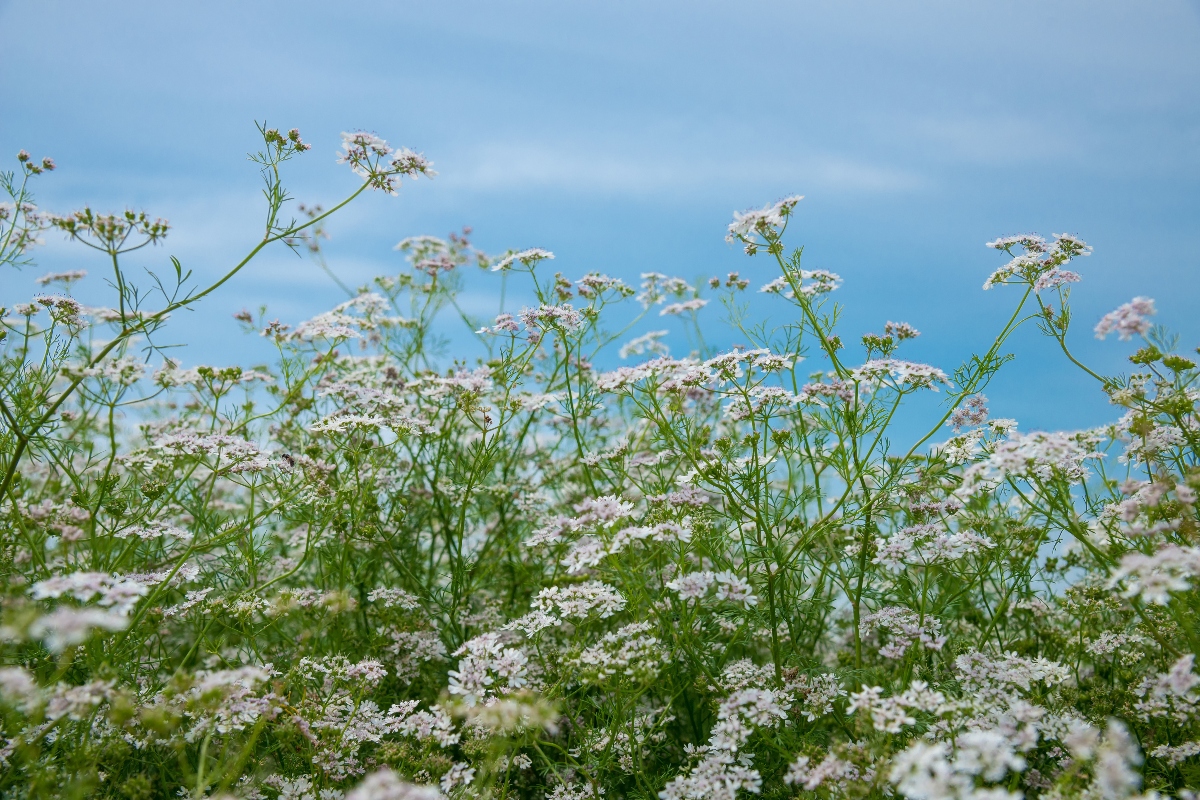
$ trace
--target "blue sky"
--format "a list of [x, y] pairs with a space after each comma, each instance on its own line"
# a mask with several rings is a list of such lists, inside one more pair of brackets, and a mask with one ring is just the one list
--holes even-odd
[[[148, 266], [175, 254], [202, 277], [219, 273], [255, 239], [259, 218], [258, 176], [243, 155], [255, 145], [254, 120], [300, 129], [315, 149], [295, 165], [289, 186], [300, 201], [329, 203], [353, 188], [353, 177], [333, 161], [341, 130], [364, 128], [427, 154], [441, 174], [437, 181], [406, 184], [398, 198], [371, 197], [331, 225], [330, 262], [351, 283], [398, 266], [392, 246], [405, 236], [474, 226], [477, 244], [489, 251], [538, 246], [557, 253], [553, 267], [573, 277], [596, 269], [630, 279], [649, 269], [690, 277], [740, 270], [759, 283], [775, 276], [722, 240], [732, 211], [803, 193], [792, 235], [809, 264], [842, 274], [846, 339], [902, 318], [924, 331], [907, 356], [951, 369], [987, 342], [1016, 298], [979, 287], [1001, 258], [981, 245], [998, 234], [1073, 231], [1095, 246], [1075, 295], [1078, 350], [1101, 369], [1118, 372], [1132, 345], [1092, 341], [1090, 329], [1100, 315], [1135, 295], [1151, 295], [1188, 350], [1200, 340], [1200, 226], [1200, 2], [752, 2], [359, 2], [17, 2], [0, 2], [0, 151], [54, 156], [61, 168], [41, 183], [38, 200], [48, 209], [137, 207], [172, 220], [167, 245], [142, 257]], [[268, 301], [273, 315], [296, 322], [336, 302], [336, 288], [310, 263], [276, 251], [176, 323], [186, 362], [231, 363], [256, 352], [229, 319], [234, 310]], [[1031, 331], [1013, 344], [1018, 360], [988, 391], [995, 413], [1018, 418], [1026, 429], [1094, 425], [1117, 415], [1084, 378], [1069, 371]], [[38, 255], [41, 269], [103, 266], [52, 236]], [[482, 276], [469, 288], [480, 312], [491, 302], [494, 286]], [[4, 288], [5, 300], [38, 273], [29, 270]]]

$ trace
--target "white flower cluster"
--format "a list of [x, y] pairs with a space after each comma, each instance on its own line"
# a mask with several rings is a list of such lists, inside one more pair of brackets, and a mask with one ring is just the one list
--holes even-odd
[[763, 241], [770, 241], [779, 237], [782, 233], [787, 219], [803, 196], [789, 196], [761, 209], [734, 213], [734, 217], [728, 228], [726, 238], [727, 242], [740, 241], [744, 243], [748, 254], [754, 254]]
[[624, 626], [617, 630], [606, 634], [595, 644], [585, 648], [570, 664], [578, 671], [579, 680], [590, 683], [604, 684], [616, 679], [643, 683], [653, 679], [661, 667], [664, 660], [663, 646], [659, 638], [651, 634], [652, 626], [645, 622], [636, 622]]
[[1143, 720], [1164, 717], [1183, 723], [1190, 723], [1200, 718], [1200, 678], [1194, 671], [1195, 656], [1189, 653], [1178, 659], [1168, 671], [1145, 679], [1135, 688], [1135, 693], [1140, 699], [1134, 708]]
[[830, 785], [838, 792], [844, 791], [845, 782], [857, 780], [862, 776], [856, 764], [843, 760], [831, 751], [817, 764], [813, 765], [809, 756], [801, 755], [794, 760], [784, 778], [785, 783], [797, 786], [807, 791], [813, 791], [824, 785]]
[[100, 607], [88, 607], [80, 608], [63, 605], [33, 620], [26, 631], [29, 637], [42, 640], [48, 649], [57, 653], [87, 640], [95, 630], [114, 632], [125, 629], [128, 624], [128, 616], [139, 600], [147, 594], [150, 583], [137, 580], [135, 576], [125, 576], [96, 572], [75, 572], [39, 581], [32, 586], [29, 592], [32, 598], [39, 600], [69, 597], [81, 602], [96, 601]]
[[342, 151], [338, 157], [338, 163], [348, 163], [353, 172], [363, 178], [370, 187], [395, 195], [402, 176], [417, 178], [420, 174], [433, 179], [437, 174], [432, 168], [432, 163], [423, 156], [406, 148], [395, 149], [377, 135], [363, 131], [342, 133]]
[[1021, 433], [1015, 430], [1010, 432], [1007, 439], [995, 443], [990, 454], [983, 460], [968, 467], [964, 473], [959, 495], [969, 497], [988, 491], [1006, 478], [1047, 481], [1058, 475], [1073, 483], [1081, 482], [1089, 475], [1085, 461], [1104, 457], [1096, 448], [1101, 436], [1093, 431], [1048, 433], [1042, 432]]
[[619, 350], [619, 357], [625, 359], [635, 355], [643, 355], [649, 353], [659, 356], [669, 356], [669, 347], [661, 340], [670, 334], [666, 329], [658, 331], [652, 331], [634, 338], [625, 343]]
[[849, 694], [848, 713], [852, 714], [861, 711], [870, 716], [872, 726], [877, 731], [895, 734], [902, 733], [904, 726], [913, 726], [918, 722], [912, 714], [918, 712], [935, 715], [942, 712], [946, 699], [943, 694], [931, 689], [924, 681], [913, 681], [903, 693], [885, 697], [881, 686], [865, 687], [859, 692]]
[[453, 695], [459, 696], [466, 705], [473, 706], [498, 691], [506, 689], [513, 690], [523, 688], [528, 682], [528, 657], [522, 649], [504, 646], [501, 635], [496, 633], [485, 633], [467, 642], [453, 654], [460, 657], [457, 669], [449, 672], [448, 691]]
[[642, 281], [641, 290], [636, 299], [646, 310], [652, 306], [664, 303], [669, 296], [678, 298], [695, 295], [695, 288], [682, 278], [672, 277], [656, 272], [647, 272], [640, 275]]
[[1147, 318], [1157, 313], [1153, 299], [1138, 296], [1128, 303], [1123, 304], [1113, 311], [1105, 314], [1095, 327], [1096, 338], [1103, 339], [1110, 333], [1117, 332], [1120, 340], [1128, 340], [1136, 335], [1140, 336], [1145, 334], [1151, 329], [1151, 323]]
[[445, 796], [438, 787], [417, 785], [404, 781], [392, 769], [384, 768], [371, 774], [345, 796], [345, 800], [444, 800]]
[[[987, 243], [986, 247], [1006, 251], [1014, 258], [991, 274], [982, 287], [986, 290], [996, 286], [1015, 282], [1029, 284], [1036, 291], [1058, 288], [1068, 283], [1077, 283], [1081, 279], [1077, 273], [1061, 268], [1075, 257], [1090, 255], [1093, 249], [1077, 237], [1070, 234], [1056, 234], [1053, 242], [1048, 243], [1042, 237], [1031, 234], [1003, 237]], [[1021, 247], [1024, 252], [1013, 255], [1013, 247]]]
[[796, 355], [772, 353], [767, 347], [748, 350], [739, 349], [715, 356], [702, 362], [695, 359], [674, 359], [666, 357], [654, 359], [633, 367], [622, 367], [610, 372], [598, 374], [595, 379], [597, 387], [606, 392], [616, 392], [653, 379], [654, 388], [670, 391], [685, 390], [713, 384], [722, 385], [744, 378], [747, 369], [765, 375], [788, 369], [799, 360]]
[[147, 593], [147, 585], [127, 577], [96, 572], [76, 572], [39, 581], [29, 590], [33, 599], [54, 599], [69, 596], [81, 602], [87, 602], [97, 598], [100, 606], [112, 608], [115, 613], [128, 614], [140, 598]]
[[725, 413], [731, 421], [741, 421], [769, 413], [777, 416], [779, 411], [804, 404], [805, 398], [801, 395], [796, 395], [781, 387], [773, 386], [757, 386], [749, 388], [744, 395], [735, 395], [733, 401], [726, 406]]
[[888, 606], [862, 617], [859, 624], [859, 635], [866, 639], [877, 631], [887, 632], [889, 641], [879, 649], [880, 656], [890, 659], [901, 659], [912, 645], [919, 643], [929, 650], [941, 650], [946, 641], [946, 637], [940, 633], [941, 629], [940, 621], [931, 617], [922, 618], [915, 612], [907, 608], [898, 606]]
[[781, 295], [789, 299], [795, 299], [796, 291], [790, 287], [798, 283], [800, 293], [806, 297], [811, 298], [837, 290], [842, 284], [842, 279], [840, 275], [826, 270], [813, 270], [800, 269], [788, 271], [788, 275], [778, 277], [759, 288], [760, 293], [764, 293]]
[[960, 735], [953, 750], [944, 742], [929, 743], [921, 741], [914, 742], [894, 759], [888, 777], [898, 793], [912, 800], [1021, 800], [1022, 794], [1001, 787], [977, 787], [977, 779], [993, 783], [1001, 781], [1009, 771], [1020, 772], [1025, 768], [1025, 760], [1013, 751], [1011, 744], [995, 731], [973, 731]]
[[525, 250], [509, 254], [492, 265], [492, 271], [502, 271], [511, 269], [515, 263], [519, 262], [527, 268], [532, 269], [539, 261], [555, 259], [554, 253], [538, 248], [531, 248]]
[[707, 571], [685, 573], [666, 584], [667, 588], [673, 591], [683, 600], [696, 600], [703, 599], [711, 589], [715, 589], [715, 600], [719, 602], [731, 602], [750, 607], [758, 604], [759, 600], [753, 593], [751, 585], [743, 578], [728, 570], [719, 572]]
[[1143, 602], [1165, 606], [1170, 600], [1171, 593], [1190, 590], [1192, 579], [1200, 574], [1200, 547], [1183, 547], [1173, 544], [1166, 544], [1150, 555], [1135, 551], [1122, 556], [1118, 565], [1112, 572], [1109, 579], [1109, 586], [1123, 586], [1124, 597], [1140, 597]]
[[851, 371], [851, 376], [854, 381], [875, 386], [887, 386], [900, 390], [929, 388], [937, 392], [937, 385], [950, 385], [949, 379], [942, 370], [928, 365], [891, 358], [870, 360]]
[[536, 611], [548, 616], [554, 615], [561, 620], [582, 620], [592, 616], [603, 620], [624, 609], [626, 601], [619, 591], [600, 581], [589, 581], [584, 583], [562, 587], [548, 587], [540, 591], [533, 601], [533, 606]]
[[910, 566], [928, 566], [956, 561], [984, 549], [989, 549], [995, 546], [990, 538], [969, 530], [947, 531], [941, 524], [923, 524], [904, 528], [881, 540], [877, 545], [877, 552], [872, 561], [894, 572], [900, 571]]
[[739, 790], [757, 793], [761, 790], [762, 781], [760, 773], [752, 768], [752, 760], [744, 755], [739, 757], [738, 751], [749, 739], [756, 729], [774, 727], [787, 718], [788, 701], [769, 689], [745, 688], [736, 691], [719, 703], [717, 720], [706, 746], [691, 749], [692, 754], [700, 757], [699, 762], [688, 771], [669, 782], [660, 793], [661, 800], [723, 800], [735, 797]]
[[61, 369], [65, 376], [81, 380], [86, 378], [99, 379], [122, 386], [132, 386], [139, 382], [145, 374], [146, 366], [144, 361], [128, 354], [115, 357], [110, 357], [93, 364], [66, 365]]

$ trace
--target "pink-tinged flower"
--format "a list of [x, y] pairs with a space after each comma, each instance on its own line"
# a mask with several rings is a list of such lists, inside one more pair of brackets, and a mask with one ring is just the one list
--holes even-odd
[[444, 800], [444, 796], [437, 786], [422, 786], [404, 782], [392, 769], [384, 768], [368, 776], [345, 796], [345, 800]]
[[53, 273], [49, 273], [36, 279], [37, 284], [44, 286], [54, 282], [59, 282], [68, 285], [75, 281], [81, 280], [88, 275], [87, 270], [73, 270], [71, 271]]
[[455, 762], [447, 773], [442, 776], [440, 784], [442, 791], [448, 794], [458, 787], [468, 785], [473, 782], [474, 777], [476, 770], [470, 767], [464, 762]]
[[484, 334], [497, 334], [504, 333], [515, 334], [519, 332], [520, 326], [512, 314], [506, 313], [502, 313], [496, 317], [492, 328], [484, 327], [480, 329], [477, 333]]
[[859, 768], [851, 763], [838, 758], [835, 754], [829, 753], [818, 765], [810, 766], [810, 757], [801, 755], [792, 763], [784, 780], [788, 785], [798, 785], [806, 791], [813, 791], [828, 781], [832, 783], [859, 778]]
[[1035, 291], [1057, 288], [1068, 283], [1074, 283], [1079, 282], [1081, 278], [1079, 274], [1069, 270], [1051, 269], [1039, 277], [1034, 285]]
[[[434, 741], [442, 747], [450, 747], [459, 742], [460, 736], [454, 729], [452, 720], [442, 708], [434, 706], [430, 711], [418, 711], [407, 716], [398, 726], [397, 732], [420, 739]], [[402, 712], [406, 709], [393, 704], [392, 711]]]
[[[840, 275], [824, 270], [808, 270], [803, 269], [790, 273], [800, 284], [800, 292], [807, 297], [811, 297], [832, 292], [842, 286], [842, 279]], [[760, 287], [760, 293], [778, 294], [790, 299], [794, 299], [795, 293], [791, 288], [791, 284], [786, 276], [781, 276]]]
[[533, 268], [540, 260], [552, 260], [556, 257], [552, 252], [539, 248], [532, 248], [513, 253], [503, 258], [491, 267], [492, 271], [501, 271], [510, 269], [516, 261], [528, 268]]
[[0, 700], [11, 706], [24, 711], [38, 704], [40, 700], [40, 691], [34, 678], [25, 668], [18, 666], [0, 668]]
[[[1012, 259], [994, 272], [983, 285], [984, 290], [1013, 281], [1031, 285], [1037, 291], [1059, 287], [1067, 283], [1077, 282], [1081, 279], [1078, 274], [1061, 268], [1076, 257], [1090, 255], [1093, 249], [1076, 236], [1069, 234], [1056, 234], [1053, 243], [1048, 243], [1040, 237], [1032, 234], [1026, 234], [1001, 238], [987, 243], [988, 247], [1009, 253]], [[1025, 252], [1013, 254], [1013, 247], [1021, 247]]]
[[523, 325], [532, 332], [556, 327], [566, 333], [576, 333], [586, 325], [586, 319], [580, 312], [568, 303], [564, 303], [560, 305], [542, 305], [537, 309], [525, 308], [518, 314]]
[[[371, 187], [395, 195], [401, 176], [406, 175], [415, 179], [419, 174], [432, 178], [438, 174], [432, 169], [432, 163], [422, 155], [406, 148], [395, 150], [383, 139], [372, 133], [361, 131], [342, 134], [343, 152], [339, 154], [338, 163], [347, 163], [356, 174], [365, 179]], [[390, 156], [390, 161], [384, 161]]]
[[542, 590], [533, 601], [534, 609], [548, 614], [556, 612], [563, 618], [581, 620], [593, 615], [601, 619], [609, 617], [623, 609], [626, 604], [625, 598], [614, 588], [599, 581], [590, 581], [565, 587], [548, 587]]
[[750, 584], [740, 577], [729, 571], [723, 571], [714, 576], [717, 588], [716, 597], [717, 601], [728, 601], [749, 606], [757, 605], [758, 599], [752, 592]]
[[31, 637], [42, 640], [50, 652], [58, 653], [87, 640], [96, 629], [111, 632], [122, 630], [127, 626], [129, 621], [126, 615], [115, 611], [97, 608], [84, 608], [60, 607], [49, 614], [39, 618], [30, 626], [29, 633]]
[[820, 398], [836, 398], [848, 403], [853, 401], [855, 397], [855, 387], [851, 384], [835, 378], [829, 383], [809, 383], [802, 387], [799, 397], [802, 403], [811, 403], [815, 402], [823, 405]]
[[659, 356], [669, 356], [669, 348], [660, 340], [670, 334], [668, 330], [650, 331], [623, 344], [619, 351], [620, 358], [625, 359], [632, 355], [642, 355], [648, 353]]
[[800, 270], [801, 285], [800, 290], [802, 294], [810, 297], [831, 292], [839, 288], [843, 282], [841, 276], [826, 270]]
[[1139, 296], [1105, 315], [1095, 327], [1096, 338], [1103, 339], [1110, 333], [1116, 331], [1121, 341], [1129, 340], [1135, 335], [1143, 335], [1150, 330], [1151, 324], [1147, 317], [1157, 314], [1153, 299]]
[[1021, 246], [1028, 252], [1038, 253], [1045, 252], [1047, 248], [1047, 243], [1043, 238], [1035, 234], [1020, 234], [1000, 237], [984, 245], [989, 248], [1008, 251], [1015, 246]]
[[[1021, 434], [1010, 430], [1008, 439], [996, 443], [987, 459], [971, 465], [964, 471], [962, 483], [957, 493], [960, 497], [969, 497], [990, 489], [1006, 478], [1022, 478], [1026, 480], [1049, 480], [1055, 476], [1060, 476], [1073, 483], [1084, 481], [1090, 474], [1084, 462], [1104, 457], [1096, 448], [1100, 437], [1092, 431]], [[995, 425], [1002, 420], [995, 420], [990, 425]]]
[[899, 322], [887, 321], [884, 327], [884, 332], [886, 336], [890, 336], [898, 341], [903, 341], [919, 337], [921, 333], [914, 327], [906, 322]]
[[131, 611], [139, 598], [147, 594], [147, 583], [129, 577], [96, 572], [78, 572], [57, 576], [35, 583], [30, 592], [33, 599], [55, 599], [68, 595], [81, 602], [87, 602], [99, 596], [99, 604], [123, 616]]
[[573, 521], [574, 527], [581, 528], [587, 525], [598, 523], [605, 523], [629, 517], [633, 515], [634, 508], [633, 504], [615, 495], [607, 495], [596, 498], [586, 498], [574, 506], [574, 510], [581, 515]]
[[755, 246], [752, 237], [756, 235], [764, 237], [777, 234], [784, 226], [787, 218], [792, 212], [795, 206], [804, 197], [800, 196], [791, 196], [758, 210], [734, 213], [734, 217], [728, 228], [726, 241], [732, 242], [736, 239], [745, 242], [749, 248]]
[[651, 634], [652, 626], [646, 622], [636, 622], [606, 634], [594, 645], [585, 649], [570, 664], [579, 670], [580, 680], [592, 683], [603, 683], [614, 678], [623, 678], [639, 681], [651, 680], [656, 676], [664, 661], [665, 654], [661, 640]]
[[461, 657], [457, 670], [450, 670], [448, 687], [449, 694], [461, 696], [465, 705], [473, 707], [496, 691], [506, 689], [516, 689], [528, 684], [527, 671], [528, 657], [521, 649], [503, 647], [500, 633], [486, 633], [466, 642], [455, 654]]
[[851, 375], [855, 381], [885, 383], [890, 380], [898, 387], [906, 385], [912, 388], [929, 388], [935, 390], [937, 384], [949, 385], [950, 381], [942, 370], [928, 365], [888, 358], [872, 360], [852, 370]]
[[966, 427], [971, 427], [983, 424], [988, 417], [987, 397], [981, 394], [976, 394], [966, 400], [964, 404], [953, 412], [947, 424], [957, 432]]
[[948, 532], [938, 524], [925, 524], [907, 527], [879, 541], [876, 555], [872, 562], [892, 571], [901, 571], [910, 565], [923, 566], [954, 561], [977, 552], [982, 549], [989, 549], [995, 546], [989, 538], [970, 531]]
[[1183, 547], [1173, 544], [1167, 544], [1150, 556], [1136, 551], [1125, 554], [1110, 577], [1109, 587], [1124, 585], [1124, 597], [1140, 597], [1143, 602], [1164, 606], [1169, 602], [1171, 593], [1187, 591], [1191, 588], [1193, 579], [1200, 575], [1200, 547]]
[[670, 277], [658, 272], [641, 273], [642, 282], [641, 291], [635, 298], [645, 308], [664, 302], [668, 296], [681, 297], [695, 294], [696, 289], [681, 278]]
[[682, 600], [697, 599], [704, 597], [714, 581], [714, 574], [710, 571], [694, 573], [686, 573], [666, 584], [667, 588], [677, 593]]
[[660, 312], [660, 316], [675, 315], [680, 315], [689, 312], [695, 312], [707, 305], [709, 301], [701, 298], [693, 298], [693, 299], [681, 302], [666, 305]]
[[867, 640], [877, 631], [888, 633], [889, 641], [879, 648], [879, 652], [883, 657], [891, 659], [901, 659], [912, 645], [919, 643], [924, 647], [931, 650], [941, 650], [947, 640], [946, 636], [942, 635], [940, 621], [929, 616], [923, 620], [914, 612], [899, 606], [887, 606], [862, 618], [859, 625], [860, 635]]

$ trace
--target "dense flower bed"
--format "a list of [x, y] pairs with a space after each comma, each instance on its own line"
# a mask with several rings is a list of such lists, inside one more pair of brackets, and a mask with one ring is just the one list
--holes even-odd
[[[141, 213], [41, 213], [28, 188], [55, 165], [22, 154], [0, 213], [0, 269], [29, 268], [29, 248], [56, 231], [92, 248], [114, 289], [112, 308], [84, 308], [69, 292], [83, 271], [41, 276], [47, 295], [0, 299], [0, 563], [4, 602], [0, 628], [0, 796], [151, 798], [584, 798], [905, 797], [911, 800], [1192, 796], [1200, 780], [1200, 652], [1196, 366], [1150, 318], [1154, 302], [1141, 296], [1100, 319], [1095, 334], [1144, 339], [1128, 377], [1099, 376], [1069, 351], [1071, 263], [1090, 251], [1076, 236], [1015, 236], [988, 243], [1004, 260], [983, 286], [1013, 293], [1014, 312], [989, 349], [950, 374], [899, 354], [918, 330], [896, 321], [852, 344], [837, 334], [836, 274], [805, 268], [783, 239], [799, 197], [735, 216], [727, 235], [752, 257], [752, 270], [699, 284], [651, 272], [635, 286], [605, 275], [550, 275], [551, 252], [535, 249], [489, 257], [462, 235], [401, 241], [409, 265], [309, 321], [285, 322], [242, 313], [240, 323], [278, 348], [271, 366], [186, 366], [160, 348], [169, 314], [195, 305], [272, 244], [321, 251], [322, 223], [363, 191], [396, 192], [403, 177], [433, 176], [427, 160], [366, 133], [346, 134], [343, 158], [363, 181], [345, 202], [288, 216], [281, 166], [308, 149], [298, 133], [264, 129], [259, 162], [267, 183], [264, 238], [216, 284], [193, 287], [181, 263], [136, 287], [122, 254], [164, 240], [170, 226]], [[1061, 358], [1087, 371], [1113, 402], [1115, 422], [1101, 429], [1044, 433], [991, 417], [981, 391], [1006, 360], [1005, 343], [1021, 325], [1038, 325]], [[523, 280], [538, 302], [483, 322], [462, 313], [456, 299], [465, 273], [504, 285]], [[946, 401], [916, 441], [901, 441], [893, 422], [908, 396], [931, 391]], [[483, 357], [468, 364], [435, 334], [435, 318], [457, 314], [470, 324]], [[746, 346], [717, 353], [701, 335], [720, 313]], [[663, 316], [690, 332], [691, 353], [671, 355], [668, 332], [645, 329]], [[743, 293], [761, 289], [781, 325], [749, 319]]]

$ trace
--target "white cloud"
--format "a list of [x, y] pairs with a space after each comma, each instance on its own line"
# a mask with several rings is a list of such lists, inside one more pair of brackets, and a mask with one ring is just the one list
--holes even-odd
[[836, 154], [771, 153], [717, 157], [708, 147], [702, 152], [620, 152], [586, 143], [559, 140], [555, 144], [490, 142], [471, 149], [444, 173], [442, 179], [454, 188], [478, 191], [551, 190], [622, 195], [653, 193], [694, 193], [719, 184], [723, 193], [730, 187], [788, 183], [798, 191], [822, 190], [829, 193], [870, 194], [906, 191], [920, 187], [926, 181], [918, 174]]

